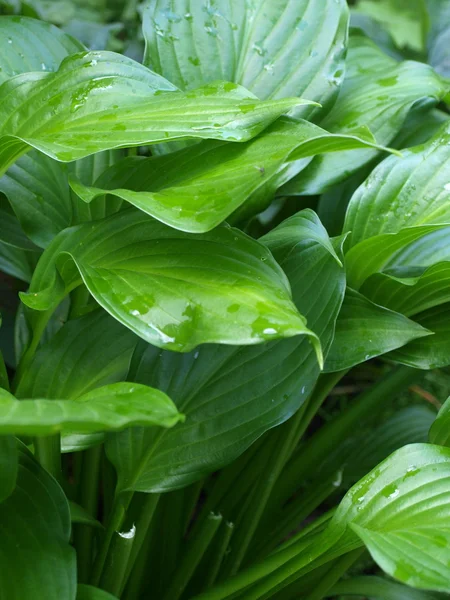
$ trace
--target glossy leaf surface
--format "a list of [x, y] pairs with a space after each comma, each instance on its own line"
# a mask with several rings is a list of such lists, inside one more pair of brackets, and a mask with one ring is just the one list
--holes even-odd
[[13, 600], [21, 600], [35, 597], [37, 591], [49, 600], [73, 600], [76, 595], [76, 567], [75, 552], [69, 545], [71, 524], [68, 502], [60, 486], [37, 462], [23, 445], [18, 444], [19, 466], [16, 488], [13, 493], [1, 504], [0, 519], [2, 534], [0, 541], [0, 562], [2, 575], [0, 579], [0, 596]]
[[17, 435], [43, 436], [58, 432], [69, 432], [86, 433], [100, 431], [119, 430], [129, 426], [143, 425], [148, 426], [154, 425], [170, 427], [176, 424], [182, 417], [168, 397], [158, 390], [137, 384], [116, 383], [93, 390], [75, 400], [17, 399], [6, 391], [0, 390], [0, 432], [4, 434], [13, 433]]
[[66, 291], [80, 284], [82, 279], [97, 302], [114, 317], [142, 338], [157, 346], [179, 351], [188, 351], [202, 342], [254, 344], [265, 340], [302, 334], [310, 338], [322, 360], [317, 336], [306, 327], [305, 321], [292, 302], [289, 281], [266, 247], [236, 229], [222, 226], [208, 233], [195, 236], [174, 230], [156, 221], [139, 211], [127, 210], [97, 223], [76, 227], [62, 232], [45, 252], [35, 272], [29, 293], [21, 297], [29, 307], [44, 310], [54, 306]]
[[76, 179], [71, 182], [72, 189], [87, 202], [109, 193], [119, 197], [174, 228], [192, 232], [205, 232], [216, 226], [247, 201], [252, 202], [252, 195], [257, 195], [257, 208], [263, 209], [274, 195], [277, 188], [305, 165], [305, 158], [318, 154], [373, 146], [375, 142], [369, 132], [363, 130], [347, 135], [333, 135], [306, 121], [280, 119], [257, 138], [243, 144], [230, 144], [225, 142], [207, 141], [167, 155], [145, 158], [131, 157], [105, 171], [94, 187], [82, 187]]
[[292, 107], [311, 102], [297, 98], [287, 98], [262, 102], [244, 88], [229, 82], [216, 82], [186, 93], [178, 91], [171, 83], [136, 62], [121, 55], [105, 51], [79, 53], [66, 58], [56, 73], [25, 73], [2, 84], [0, 90], [3, 100], [0, 110], [0, 173], [4, 172], [18, 157], [33, 147], [58, 160], [71, 161], [103, 150], [154, 143], [185, 138], [210, 138], [234, 141], [245, 141], [258, 134], [269, 124]]
[[[146, 42], [145, 63], [181, 88], [189, 89], [219, 79], [234, 81], [243, 85], [260, 98], [281, 98], [289, 96], [303, 96], [317, 101], [326, 107], [334, 100], [344, 72], [344, 57], [348, 11], [346, 3], [341, 0], [284, 0], [274, 3], [269, 0], [257, 0], [253, 2], [231, 2], [221, 0], [203, 5], [195, 0], [174, 0], [167, 11], [167, 3], [161, 0], [147, 0], [143, 13], [143, 31]], [[312, 111], [308, 106], [295, 114], [303, 116], [310, 115]]]
[[400, 347], [412, 340], [426, 336], [432, 333], [398, 312], [391, 310], [372, 302], [368, 298], [348, 288], [336, 324], [335, 336], [325, 363], [325, 371], [332, 372], [350, 368], [355, 365]]
[[[320, 122], [320, 126], [333, 133], [337, 132], [344, 133], [362, 125], [367, 126], [373, 133], [379, 144], [388, 145], [400, 130], [410, 110], [414, 105], [424, 101], [436, 104], [448, 92], [449, 85], [427, 65], [412, 61], [397, 62], [383, 53], [374, 43], [362, 36], [350, 37], [345, 81], [338, 99], [328, 115]], [[360, 152], [356, 156], [352, 153], [343, 153], [315, 158], [311, 165], [283, 187], [282, 192], [290, 195], [323, 193], [332, 185], [340, 182], [365, 165], [376, 156], [376, 151], [368, 149]]]
[[[187, 420], [173, 429], [156, 437], [150, 430], [136, 429], [108, 436], [107, 453], [119, 473], [119, 490], [132, 489], [148, 492], [169, 491], [186, 485], [230, 462], [252, 444], [261, 434], [290, 417], [303, 403], [312, 389], [319, 372], [312, 348], [306, 339], [299, 336], [254, 347], [233, 347], [205, 346], [187, 355], [158, 350], [150, 346], [141, 345], [136, 351], [130, 373], [130, 379], [156, 387], [168, 393]], [[311, 211], [302, 211], [283, 223], [262, 240], [272, 251], [289, 277], [296, 305], [307, 317], [309, 326], [318, 334], [325, 352], [332, 341], [334, 325], [343, 297], [346, 277], [334, 254], [341, 252], [338, 243], [333, 253], [328, 249], [330, 242], [324, 229]], [[318, 299], [313, 303], [309, 302], [311, 297]]]

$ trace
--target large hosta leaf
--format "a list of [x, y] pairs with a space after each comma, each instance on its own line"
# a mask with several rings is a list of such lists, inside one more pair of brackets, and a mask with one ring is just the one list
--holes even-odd
[[394, 269], [386, 273], [378, 273], [371, 276], [362, 287], [362, 292], [375, 302], [408, 316], [412, 316], [433, 307], [450, 301], [450, 262], [439, 262], [427, 268], [420, 267], [416, 268]]
[[336, 330], [334, 339], [326, 360], [325, 371], [332, 372], [350, 368], [355, 365], [400, 347], [412, 340], [426, 336], [432, 333], [398, 312], [391, 310], [372, 302], [362, 295], [348, 288], [336, 324]]
[[18, 74], [33, 71], [53, 71], [57, 69], [63, 59], [67, 56], [84, 50], [84, 46], [79, 42], [52, 25], [38, 20], [16, 16], [0, 16], [0, 84], [9, 78]]
[[[109, 436], [106, 451], [118, 470], [120, 490], [165, 491], [185, 486], [235, 459], [264, 432], [289, 418], [301, 405], [312, 389], [319, 373], [312, 349], [305, 339], [300, 336], [255, 347], [241, 347], [205, 346], [194, 352], [183, 355], [143, 345], [136, 350], [129, 378], [156, 387], [168, 393], [187, 420], [172, 430], [155, 437], [150, 430], [137, 429]], [[330, 242], [318, 219], [308, 210], [289, 219], [263, 239], [288, 274], [292, 287], [294, 300], [299, 310], [306, 314], [310, 327], [317, 333], [326, 351], [333, 336], [334, 323], [342, 301], [345, 287], [344, 271], [328, 247]], [[317, 298], [312, 304], [311, 297]]]
[[370, 598], [382, 600], [444, 600], [446, 596], [440, 594], [416, 590], [388, 579], [374, 576], [360, 576], [342, 580], [331, 589], [327, 596], [364, 596]]
[[29, 293], [21, 297], [31, 308], [47, 310], [55, 306], [64, 295], [83, 281], [99, 304], [113, 316], [145, 340], [157, 346], [179, 351], [188, 351], [199, 344], [207, 342], [253, 344], [266, 340], [302, 334], [308, 336], [316, 348], [321, 361], [320, 346], [316, 335], [309, 330], [292, 302], [289, 281], [266, 247], [236, 229], [222, 226], [208, 233], [195, 236], [171, 229], [139, 211], [128, 210], [101, 221], [72, 228], [61, 233], [47, 249], [35, 271]]
[[23, 445], [18, 444], [19, 468], [15, 491], [1, 504], [0, 517], [0, 525], [2, 533], [0, 540], [0, 564], [2, 576], [0, 578], [0, 597], [12, 600], [23, 600], [27, 598], [35, 598], [37, 594], [50, 600], [74, 600], [76, 595], [76, 565], [75, 552], [69, 545], [70, 530], [71, 528], [69, 506], [66, 497], [58, 484], [37, 462]]
[[[365, 124], [370, 129], [380, 144], [388, 145], [400, 130], [411, 108], [416, 105], [426, 101], [429, 105], [436, 104], [446, 93], [450, 86], [426, 64], [412, 61], [397, 62], [386, 55], [369, 40], [361, 36], [351, 37], [347, 63], [347, 73], [343, 87], [336, 103], [320, 125], [328, 131], [345, 133]], [[314, 194], [321, 193], [336, 183], [340, 182], [365, 165], [377, 155], [376, 151], [368, 149], [360, 151], [356, 157], [354, 153], [343, 153], [315, 158], [311, 164], [282, 188], [281, 192], [287, 194]]]
[[389, 354], [388, 358], [407, 365], [423, 369], [431, 369], [444, 367], [450, 365], [450, 303], [436, 306], [414, 316], [414, 320], [423, 327], [433, 332], [432, 336], [417, 339], [398, 349]]
[[353, 135], [331, 135], [309, 122], [285, 119], [280, 119], [259, 137], [244, 144], [231, 144], [224, 142], [208, 141], [167, 155], [148, 158], [130, 157], [106, 171], [93, 187], [85, 187], [72, 180], [72, 189], [87, 202], [109, 193], [118, 196], [173, 227], [189, 232], [205, 232], [219, 224], [246, 201], [252, 202], [252, 195], [257, 197], [255, 212], [262, 210], [273, 197], [277, 187], [306, 165], [303, 159], [318, 154], [354, 148], [362, 148], [373, 145], [374, 141], [368, 132], [357, 132]]
[[402, 158], [394, 156], [389, 157], [379, 164], [353, 195], [349, 204], [343, 231], [350, 231], [350, 242], [352, 246], [365, 239], [378, 235], [398, 232], [401, 228], [427, 224], [450, 223], [450, 126], [447, 122], [434, 138], [425, 144], [402, 152]]
[[[192, 0], [172, 0], [169, 5], [163, 0], [147, 0], [143, 14], [143, 29], [146, 42], [145, 63], [181, 88], [188, 89], [219, 79], [234, 81], [243, 85], [261, 98], [280, 98], [288, 96], [303, 96], [317, 101], [326, 106], [332, 102], [342, 81], [348, 10], [345, 2], [341, 0], [282, 0], [275, 3], [270, 0], [257, 0], [250, 2], [230, 2], [226, 0], [203, 3]], [[310, 115], [312, 110], [308, 107], [300, 110], [302, 116]]]
[[447, 77], [450, 76], [450, 5], [443, 0], [425, 0], [430, 17], [430, 24], [431, 24], [428, 42], [429, 52], [429, 62], [438, 72]]
[[0, 390], [0, 434], [43, 436], [58, 432], [69, 432], [86, 433], [102, 431], [119, 430], [129, 426], [143, 425], [147, 426], [154, 425], [169, 427], [173, 426], [182, 418], [169, 398], [162, 392], [139, 384], [117, 383], [95, 389], [74, 400], [23, 399], [19, 401], [15, 397], [4, 390]]
[[81, 158], [102, 150], [187, 138], [208, 138], [244, 141], [256, 135], [279, 116], [294, 106], [309, 103], [296, 97], [262, 102], [244, 88], [229, 82], [215, 82], [189, 92], [181, 92], [167, 80], [125, 56], [106, 51], [78, 53], [66, 58], [56, 73], [24, 73], [3, 83], [0, 90], [3, 99], [0, 108], [0, 174], [21, 155], [33, 147], [61, 161], [69, 161]]

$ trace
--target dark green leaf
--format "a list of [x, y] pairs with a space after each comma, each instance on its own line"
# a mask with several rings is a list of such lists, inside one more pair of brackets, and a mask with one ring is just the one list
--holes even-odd
[[82, 279], [97, 302], [113, 316], [145, 340], [157, 346], [179, 351], [189, 351], [204, 342], [254, 344], [270, 339], [306, 335], [315, 346], [320, 361], [320, 344], [316, 335], [306, 327], [305, 321], [292, 302], [289, 281], [266, 247], [236, 229], [224, 225], [208, 233], [195, 236], [171, 229], [139, 211], [128, 210], [101, 221], [72, 228], [61, 233], [45, 252], [35, 272], [29, 293], [21, 298], [31, 308], [45, 310], [54, 307], [67, 291], [79, 285]]
[[[254, 347], [205, 346], [189, 354], [178, 354], [142, 345], [136, 350], [129, 378], [167, 392], [186, 416], [186, 422], [156, 437], [150, 430], [137, 429], [108, 436], [107, 453], [119, 472], [119, 490], [132, 489], [148, 492], [167, 491], [182, 487], [228, 463], [238, 456], [266, 431], [289, 418], [302, 404], [312, 389], [319, 373], [316, 361], [310, 345], [305, 338], [297, 337]], [[328, 249], [329, 241], [324, 229], [319, 243], [320, 221], [309, 211], [303, 211], [288, 220], [261, 240], [272, 250], [289, 277], [298, 310], [304, 311], [310, 326], [320, 338], [323, 348], [327, 351], [333, 336], [334, 325], [342, 300], [345, 287], [345, 275], [334, 254]]]
[[18, 444], [19, 468], [15, 491], [1, 504], [0, 517], [0, 525], [2, 533], [0, 540], [0, 597], [10, 600], [23, 600], [27, 598], [36, 598], [36, 593], [49, 600], [74, 600], [76, 593], [76, 565], [75, 552], [69, 545], [69, 541], [71, 526], [68, 502], [57, 482], [41, 467], [23, 445]]
[[[350, 43], [347, 62], [347, 73], [343, 87], [336, 103], [326, 117], [320, 122], [320, 126], [333, 133], [344, 133], [363, 125], [371, 130], [380, 145], [388, 145], [399, 132], [411, 108], [426, 101], [429, 107], [439, 102], [447, 92], [450, 86], [427, 65], [418, 62], [406, 61], [399, 63], [387, 56], [369, 40], [361, 35], [350, 39]], [[345, 179], [377, 156], [376, 151], [368, 149], [355, 154], [343, 152], [335, 155], [328, 155], [315, 158], [308, 167], [283, 187], [281, 192], [290, 195], [323, 193], [331, 186]]]
[[327, 596], [355, 595], [370, 598], [384, 600], [444, 600], [445, 596], [434, 593], [415, 590], [409, 587], [384, 578], [372, 576], [360, 576], [347, 579], [341, 581], [331, 589]]
[[103, 590], [86, 585], [78, 585], [78, 590], [76, 600], [118, 600], [116, 597]]
[[413, 321], [400, 314], [371, 302], [368, 298], [351, 289], [347, 288], [343, 304], [337, 320], [334, 340], [326, 360], [324, 371], [332, 372], [350, 368], [355, 365], [400, 347], [415, 339], [430, 335], [432, 332], [428, 331]]
[[71, 518], [71, 522], [74, 523], [87, 525], [95, 528], [102, 529], [103, 527], [101, 523], [91, 516], [89, 512], [77, 503], [70, 501], [69, 504]]
[[448, 398], [441, 408], [433, 424], [430, 429], [429, 437], [430, 443], [445, 446], [450, 446], [450, 398]]
[[98, 151], [186, 138], [210, 138], [234, 141], [245, 141], [258, 134], [273, 121], [291, 108], [312, 102], [296, 98], [287, 98], [262, 102], [244, 88], [232, 83], [216, 82], [190, 92], [180, 92], [168, 81], [127, 57], [111, 52], [81, 52], [65, 59], [56, 73], [33, 73], [21, 75], [4, 82], [0, 88], [3, 101], [0, 107], [0, 174], [22, 155], [33, 147], [58, 160], [69, 161], [82, 158]]
[[32, 277], [32, 273], [40, 255], [40, 253], [22, 249], [10, 245], [0, 241], [0, 271], [26, 282], [30, 282]]
[[[17, 441], [13, 436], [7, 435], [0, 435], [0, 503], [10, 496], [16, 485], [18, 470], [18, 458]], [[0, 389], [0, 393], [8, 393]]]
[[[318, 101], [327, 107], [335, 98], [344, 73], [344, 57], [348, 17], [348, 8], [343, 0], [323, 0], [319, 2], [308, 0], [281, 0], [275, 3], [270, 0], [257, 0], [253, 2], [232, 2], [221, 0], [203, 5], [195, 0], [176, 0], [171, 2], [169, 10], [165, 0], [147, 0], [143, 14], [143, 29], [146, 40], [145, 63], [181, 88], [189, 89], [219, 79], [234, 81], [243, 85], [261, 98], [282, 98], [288, 96], [304, 96]], [[311, 115], [312, 110], [308, 107], [296, 112], [297, 116]]]

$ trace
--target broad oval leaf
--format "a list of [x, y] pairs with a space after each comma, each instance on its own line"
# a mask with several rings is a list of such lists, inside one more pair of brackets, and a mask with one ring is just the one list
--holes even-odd
[[393, 156], [387, 158], [376, 167], [362, 185], [356, 190], [349, 204], [343, 230], [350, 232], [349, 238], [352, 246], [368, 238], [383, 234], [396, 233], [403, 228], [427, 224], [450, 223], [450, 126], [447, 122], [432, 140], [423, 145], [403, 151], [401, 158]]
[[[234, 81], [244, 86], [261, 98], [280, 98], [288, 96], [303, 96], [316, 100], [326, 107], [334, 100], [344, 73], [344, 56], [347, 32], [348, 10], [344, 0], [281, 0], [275, 3], [270, 0], [258, 0], [251, 2], [230, 2], [223, 0], [205, 4], [192, 0], [174, 0], [168, 10], [164, 0], [147, 0], [143, 13], [143, 31], [146, 42], [145, 63], [181, 88], [189, 89], [219, 79]], [[312, 109], [308, 107], [295, 112], [297, 116], [311, 115]]]
[[82, 44], [53, 25], [42, 21], [21, 16], [0, 16], [0, 84], [9, 78], [18, 74], [33, 71], [55, 71], [66, 56], [85, 50]]
[[269, 124], [292, 107], [312, 102], [296, 98], [260, 101], [243, 87], [228, 82], [215, 82], [189, 92], [180, 92], [168, 81], [127, 57], [111, 52], [81, 52], [66, 58], [56, 73], [28, 73], [17, 76], [3, 83], [0, 90], [3, 99], [0, 109], [0, 175], [19, 157], [33, 147], [58, 160], [69, 161], [82, 158], [99, 151], [115, 148], [148, 144], [185, 138], [210, 138], [237, 141], [245, 141], [258, 134]]
[[114, 317], [144, 339], [157, 346], [178, 351], [188, 351], [202, 343], [255, 344], [267, 340], [298, 335], [307, 335], [315, 347], [320, 361], [320, 343], [292, 302], [289, 284], [285, 274], [265, 247], [236, 229], [222, 226], [208, 233], [196, 236], [171, 229], [139, 211], [128, 210], [101, 221], [72, 228], [62, 232], [46, 250], [36, 270], [28, 294], [20, 296], [31, 309], [47, 310], [55, 306], [67, 291], [84, 282], [97, 302]]
[[174, 228], [192, 232], [205, 232], [215, 227], [247, 201], [252, 202], [252, 195], [258, 195], [254, 212], [260, 212], [274, 196], [277, 188], [305, 165], [305, 158], [318, 154], [374, 146], [375, 142], [367, 131], [356, 132], [352, 135], [333, 135], [306, 121], [280, 119], [254, 140], [239, 145], [224, 142], [208, 141], [165, 155], [148, 158], [130, 157], [104, 172], [94, 187], [83, 186], [72, 178], [71, 187], [84, 201], [89, 202], [108, 193], [119, 197]]
[[[143, 345], [137, 347], [128, 378], [166, 391], [186, 417], [186, 421], [156, 437], [150, 430], [136, 429], [108, 436], [106, 447], [108, 455], [118, 471], [118, 490], [130, 489], [147, 492], [164, 492], [180, 488], [227, 464], [242, 453], [264, 432], [289, 418], [304, 402], [316, 382], [319, 372], [312, 348], [305, 338], [299, 336], [254, 347], [205, 346], [189, 354], [179, 354]], [[323, 227], [311, 211], [302, 211], [286, 221], [261, 240], [269, 246], [289, 277], [296, 306], [307, 316], [309, 325], [320, 338], [323, 348], [327, 350], [333, 337], [334, 325], [345, 291], [345, 274], [334, 253], [341, 254], [339, 242], [330, 252], [330, 241]], [[312, 304], [311, 297], [317, 298]]]
[[184, 418], [177, 411], [175, 406], [163, 392], [139, 384], [117, 383], [95, 389], [73, 400], [23, 399], [19, 400], [4, 390], [0, 390], [0, 434], [43, 436], [58, 432], [69, 432], [86, 433], [124, 429], [130, 426], [154, 426], [171, 427]]
[[36, 461], [27, 449], [18, 442], [19, 468], [15, 491], [1, 504], [0, 523], [2, 534], [0, 541], [0, 564], [2, 575], [0, 579], [0, 597], [15, 600], [22, 600], [36, 597], [36, 591], [49, 600], [74, 600], [76, 595], [76, 560], [74, 551], [69, 544], [71, 526], [68, 502], [60, 486]]
[[[411, 108], [425, 101], [430, 105], [438, 103], [448, 91], [449, 85], [427, 65], [412, 61], [397, 62], [383, 53], [374, 43], [362, 36], [353, 36], [350, 40], [347, 62], [347, 74], [337, 101], [327, 116], [319, 124], [328, 131], [344, 133], [363, 125], [367, 126], [381, 145], [388, 145], [400, 130]], [[354, 153], [342, 153], [330, 156], [316, 157], [309, 166], [280, 189], [281, 194], [291, 195], [323, 193], [331, 186], [345, 179], [377, 156], [376, 151], [368, 149], [360, 151], [356, 157]]]
[[337, 320], [334, 340], [327, 356], [324, 368], [325, 372], [332, 372], [348, 369], [365, 361], [403, 346], [412, 340], [433, 334], [431, 332], [398, 312], [386, 309], [384, 303], [375, 303], [352, 289], [347, 288], [343, 304]]

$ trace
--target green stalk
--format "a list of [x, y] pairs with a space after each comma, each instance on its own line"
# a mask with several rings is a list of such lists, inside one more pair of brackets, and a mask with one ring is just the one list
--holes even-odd
[[108, 521], [101, 545], [96, 557], [93, 567], [90, 579], [91, 585], [98, 587], [105, 565], [108, 555], [111, 543], [115, 533], [121, 531], [125, 518], [126, 513], [133, 496], [133, 492], [125, 492], [116, 496], [111, 513], [109, 517]]
[[282, 506], [298, 488], [299, 484], [312, 475], [317, 467], [327, 456], [330, 451], [341, 444], [352, 430], [375, 415], [383, 405], [391, 401], [394, 396], [405, 389], [423, 375], [422, 371], [406, 366], [398, 366], [372, 386], [369, 390], [359, 395], [353, 402], [350, 407], [333, 420], [323, 426], [304, 446], [301, 451], [290, 461], [278, 482], [274, 504]]
[[222, 516], [211, 513], [205, 521], [201, 529], [196, 537], [190, 540], [176, 571], [171, 584], [167, 590], [163, 600], [178, 600], [188, 584], [196, 568], [200, 562], [211, 542], [222, 520]]
[[[102, 454], [102, 446], [98, 445], [85, 451], [83, 457], [81, 475], [79, 489], [79, 503], [90, 514], [96, 518], [98, 510], [99, 490], [99, 480], [100, 466]], [[78, 525], [75, 532], [75, 546], [77, 550], [78, 564], [78, 573], [79, 583], [85, 583], [88, 581], [92, 558], [94, 534], [94, 530], [91, 526], [83, 525]]]
[[214, 554], [204, 578], [204, 589], [207, 589], [213, 586], [216, 580], [230, 543], [231, 538], [234, 530], [234, 524], [229, 522], [224, 522], [219, 531], [217, 544], [214, 550]]
[[53, 434], [53, 435], [42, 437], [36, 437], [33, 439], [35, 456], [38, 461], [57, 481], [62, 482], [61, 450], [61, 443], [60, 434]]
[[359, 548], [337, 559], [325, 576], [321, 578], [320, 582], [315, 587], [314, 591], [306, 597], [306, 600], [321, 600], [326, 597], [327, 593], [348, 570], [362, 554], [365, 550], [364, 546], [363, 548]]
[[120, 595], [122, 589], [127, 568], [135, 537], [136, 529], [134, 526], [127, 532], [114, 532], [111, 542], [110, 551], [108, 554], [102, 576], [100, 582], [100, 588], [116, 596]]

